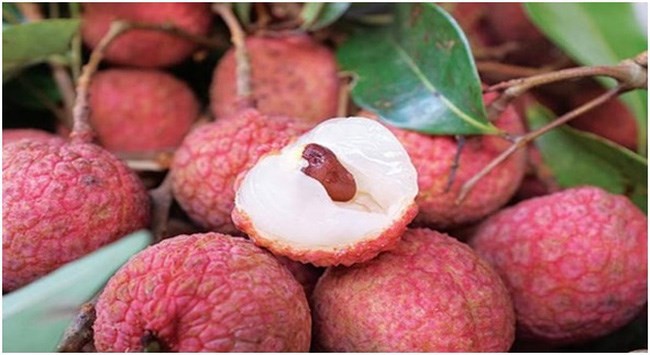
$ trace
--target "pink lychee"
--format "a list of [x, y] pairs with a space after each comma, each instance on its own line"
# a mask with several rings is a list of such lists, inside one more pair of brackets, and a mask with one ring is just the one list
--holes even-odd
[[513, 298], [517, 315], [518, 331], [522, 339], [529, 339], [557, 345], [583, 341], [607, 334], [623, 325], [633, 318], [647, 301], [647, 217], [625, 197], [609, 193], [599, 188], [589, 186], [569, 189], [553, 194], [523, 201], [494, 215], [482, 223], [469, 244], [500, 273]]
[[[251, 73], [252, 98], [260, 112], [269, 115], [277, 115], [294, 117], [312, 123], [316, 123], [335, 116], [337, 112], [339, 85], [336, 60], [331, 50], [306, 35], [289, 35], [277, 37], [269, 37], [253, 36], [246, 39], [246, 47], [250, 61]], [[211, 106], [213, 114], [217, 117], [224, 117], [232, 115], [239, 109], [237, 92], [236, 65], [234, 49], [230, 49], [221, 59], [214, 73], [211, 89]]]
[[270, 254], [244, 239], [215, 233], [183, 235], [168, 239], [137, 254], [110, 279], [96, 305], [97, 318], [94, 324], [94, 343], [99, 352], [143, 351], [148, 342], [166, 350], [184, 352], [303, 352], [309, 351], [311, 336], [311, 317], [306, 298], [301, 287], [284, 267]]
[[46, 131], [38, 129], [26, 128], [19, 128], [15, 129], [2, 129], [2, 143], [3, 145], [21, 140], [21, 139], [36, 140], [64, 139], [56, 135]]
[[496, 272], [467, 246], [446, 235], [428, 229], [413, 229], [406, 232], [395, 249], [381, 254], [373, 260], [348, 267], [330, 267], [318, 282], [313, 294], [314, 335], [317, 347], [327, 351], [344, 352], [501, 352], [509, 350], [514, 338], [515, 317], [512, 304], [507, 291]]
[[106, 148], [112, 151], [129, 153], [173, 149], [180, 144], [198, 115], [199, 107], [198, 102], [189, 86], [169, 74], [154, 70], [122, 69], [111, 69], [97, 72], [90, 86], [90, 96], [91, 122], [98, 136], [99, 142]]
[[175, 153], [171, 167], [173, 190], [176, 199], [192, 220], [204, 227], [225, 233], [238, 233], [232, 222], [230, 215], [233, 208], [235, 194], [234, 187], [237, 176], [252, 166], [261, 155], [283, 146], [291, 139], [303, 131], [304, 127], [287, 117], [268, 117], [250, 108], [233, 117], [198, 127], [189, 134]]
[[[85, 43], [91, 48], [95, 48], [106, 33], [113, 21], [120, 20], [158, 24], [172, 24], [193, 35], [207, 35], [212, 21], [212, 14], [208, 4], [204, 3], [85, 3], [83, 7], [82, 26], [82, 35]], [[179, 63], [191, 55], [196, 48], [196, 44], [187, 39], [174, 35], [151, 30], [131, 30], [127, 33], [123, 34], [112, 43], [105, 54], [105, 58], [110, 62], [118, 64], [141, 67], [164, 67]]]
[[94, 144], [72, 143], [52, 139], [45, 141], [21, 141], [3, 146], [3, 290], [7, 292], [22, 286], [57, 268], [125, 235], [148, 225], [149, 217], [149, 203], [148, 196], [137, 176], [112, 154]]

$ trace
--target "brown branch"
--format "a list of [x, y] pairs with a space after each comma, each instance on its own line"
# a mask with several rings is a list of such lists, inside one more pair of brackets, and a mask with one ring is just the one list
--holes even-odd
[[531, 76], [540, 74], [548, 72], [551, 69], [525, 67], [521, 66], [506, 64], [498, 62], [488, 61], [477, 61], [476, 64], [478, 71], [482, 73], [492, 74], [496, 74], [508, 77], [516, 77]]
[[588, 111], [600, 105], [624, 91], [624, 86], [620, 85], [603, 94], [575, 109], [565, 114], [544, 126], [536, 130], [530, 132], [522, 136], [515, 138], [515, 142], [494, 159], [480, 171], [467, 181], [463, 185], [456, 200], [456, 204], [460, 204], [479, 181], [496, 167], [511, 156], [518, 150], [524, 147], [530, 142], [542, 135], [559, 126], [566, 123]]
[[218, 3], [214, 3], [212, 9], [219, 14], [226, 24], [231, 34], [231, 40], [235, 48], [236, 68], [236, 74], [237, 94], [241, 107], [254, 107], [252, 94], [251, 73], [251, 67], [247, 49], [245, 43], [246, 35], [233, 12], [230, 4]]
[[92, 346], [94, 333], [92, 327], [96, 319], [95, 306], [97, 299], [97, 294], [88, 302], [82, 305], [79, 311], [65, 331], [63, 336], [57, 347], [57, 352], [82, 352], [89, 344]]
[[150, 197], [152, 201], [152, 214], [151, 225], [150, 227], [154, 236], [154, 244], [160, 241], [166, 237], [170, 208], [173, 201], [172, 188], [172, 182], [171, 173], [168, 173], [160, 185], [156, 188], [149, 191]]
[[455, 180], [456, 175], [457, 171], [460, 166], [460, 159], [462, 152], [463, 148], [465, 145], [466, 141], [464, 136], [457, 135], [456, 138], [457, 144], [457, 148], [452, 164], [450, 168], [450, 172], [445, 190], [445, 193], [449, 192]]

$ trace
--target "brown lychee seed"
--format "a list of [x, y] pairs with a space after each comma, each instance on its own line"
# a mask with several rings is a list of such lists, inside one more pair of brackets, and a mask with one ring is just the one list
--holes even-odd
[[[319, 266], [348, 265], [367, 260], [392, 247], [418, 211], [413, 199], [417, 193], [417, 174], [404, 148], [389, 130], [374, 120], [358, 117], [328, 119], [279, 150], [273, 151], [262, 157], [241, 179], [235, 198], [235, 208], [231, 217], [236, 226], [251, 237], [257, 244], [294, 260]], [[316, 180], [302, 171], [311, 164], [305, 156], [306, 147], [315, 144], [308, 150], [318, 153], [313, 156], [320, 177]], [[327, 183], [327, 176], [333, 170], [337, 176]]]
[[306, 297], [301, 286], [290, 273], [274, 256], [245, 239], [214, 233], [180, 235], [167, 239], [136, 254], [111, 278], [98, 299], [96, 307], [97, 318], [93, 326], [95, 347], [101, 352], [117, 352], [151, 350], [162, 351], [166, 349], [177, 352], [305, 352], [309, 350], [311, 335], [311, 317]]
[[310, 143], [305, 146], [302, 157], [307, 161], [308, 165], [300, 170], [307, 175], [317, 180], [322, 184], [333, 201], [346, 202], [352, 199], [356, 193], [356, 184], [353, 177], [337, 159], [333, 152], [324, 146], [314, 143]]
[[500, 352], [509, 350], [514, 338], [515, 318], [512, 302], [506, 288], [496, 272], [466, 245], [446, 235], [428, 229], [409, 229], [393, 249], [385, 252], [370, 261], [347, 267], [330, 267], [320, 278], [312, 295], [312, 312], [314, 319], [314, 339], [318, 350], [341, 352]]

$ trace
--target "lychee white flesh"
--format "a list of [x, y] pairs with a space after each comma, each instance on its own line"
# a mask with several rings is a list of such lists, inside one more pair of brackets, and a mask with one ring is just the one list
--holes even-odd
[[[243, 179], [236, 195], [235, 208], [250, 219], [258, 236], [292, 245], [298, 248], [327, 249], [345, 246], [376, 236], [392, 226], [412, 204], [418, 192], [416, 170], [402, 145], [388, 129], [373, 120], [357, 117], [328, 119], [281, 150], [262, 157]], [[302, 156], [306, 144], [315, 143], [331, 150], [339, 161], [354, 178], [357, 190], [353, 198], [346, 202], [336, 202], [331, 199], [322, 183], [300, 171], [309, 164]]]

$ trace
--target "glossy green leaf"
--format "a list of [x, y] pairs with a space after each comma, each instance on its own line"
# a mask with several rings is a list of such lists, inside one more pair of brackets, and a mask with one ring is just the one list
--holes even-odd
[[8, 27], [3, 29], [3, 74], [14, 72], [25, 66], [41, 62], [53, 55], [62, 55], [67, 54], [70, 48], [70, 43], [73, 36], [79, 29], [80, 20], [76, 19], [49, 19], [38, 22], [22, 24]]
[[2, 314], [3, 318], [3, 352], [53, 352], [67, 326], [76, 313], [79, 306], [91, 298], [105, 283], [130, 257], [150, 244], [152, 236], [146, 231], [140, 231], [102, 248], [82, 258], [67, 264], [48, 275], [22, 288], [3, 296]]
[[[545, 3], [526, 3], [526, 9], [530, 18], [556, 45], [562, 49], [577, 62], [583, 65], [613, 65], [624, 59], [633, 57], [647, 49], [647, 38], [635, 16], [631, 3]], [[638, 90], [622, 96], [623, 101], [632, 109], [639, 124], [639, 152], [646, 153], [647, 127], [647, 90]], [[612, 80], [601, 78], [602, 84], [610, 88], [615, 84]]]
[[482, 100], [481, 85], [469, 45], [462, 31], [450, 15], [435, 4], [396, 4], [396, 18], [394, 24], [380, 28], [373, 28], [355, 33], [342, 46], [337, 53], [342, 69], [355, 73], [355, 81], [351, 96], [357, 105], [374, 112], [393, 125], [432, 134], [468, 134], [495, 133], [499, 131], [488, 121]]
[[[563, 126], [555, 129], [543, 135], [534, 141], [541, 153], [544, 161], [552, 171], [559, 185], [563, 187], [570, 187], [584, 185], [594, 185], [616, 194], [626, 194], [642, 209], [646, 210], [647, 190], [647, 180], [648, 166], [645, 158], [627, 149], [601, 137]], [[527, 120], [531, 129], [536, 129], [546, 124], [554, 119], [552, 112], [540, 105], [530, 105], [526, 111]]]
[[341, 2], [339, 3], [306, 3], [303, 8], [301, 15], [303, 22], [302, 28], [309, 30], [317, 30], [328, 26], [340, 18], [347, 10], [350, 6], [350, 3]]

